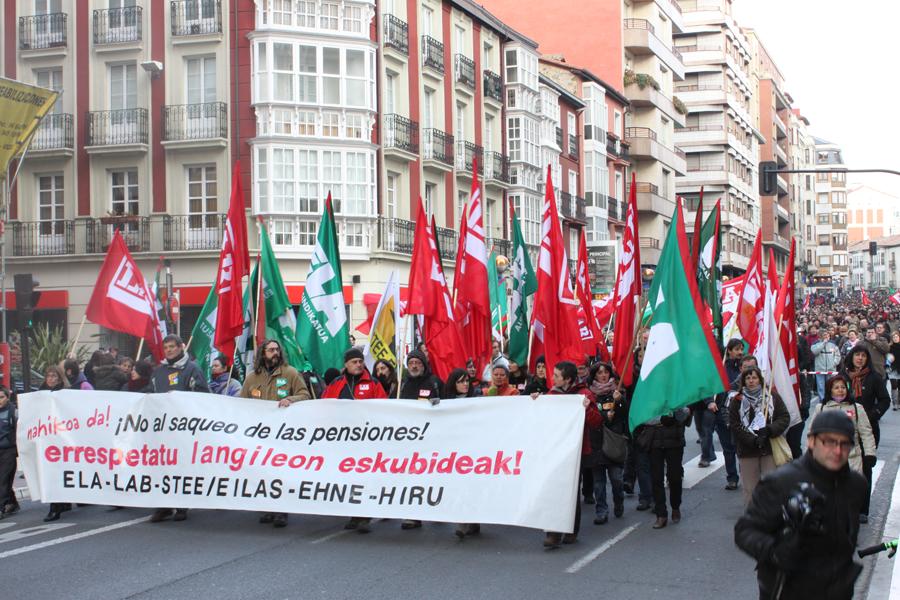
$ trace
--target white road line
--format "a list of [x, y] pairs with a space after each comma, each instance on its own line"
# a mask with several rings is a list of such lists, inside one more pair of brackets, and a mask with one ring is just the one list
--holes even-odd
[[147, 521], [147, 516], [135, 519], [78, 533], [63, 537], [15, 549], [0, 553], [0, 560], [14, 556], [68, 542], [73, 541], [127, 527]]
[[629, 535], [633, 531], [641, 524], [637, 523], [628, 527], [612, 538], [608, 540], [568, 567], [565, 572], [571, 574], [576, 573], [599, 557], [603, 553], [617, 543]]
[[872, 471], [872, 482], [871, 489], [873, 493], [874, 493], [884, 467], [885, 462], [883, 460], [876, 463], [876, 464]]
[[5, 523], [0, 523], [0, 530], [13, 527], [17, 525], [17, 523], [13, 522], [7, 522]]
[[30, 537], [55, 532], [68, 527], [74, 526], [75, 523], [54, 523], [35, 526], [12, 531], [0, 535], [0, 544], [15, 542]]
[[[342, 530], [335, 532], [314, 540], [309, 543], [313, 545], [319, 544], [352, 532], [354, 532], [357, 530], [346, 530], [342, 529]], [[383, 521], [385, 519], [373, 519], [371, 522], [372, 524]]]
[[703, 468], [699, 468], [700, 454], [683, 465], [684, 471], [683, 484], [682, 482], [683, 489], [690, 489], [697, 485], [704, 479], [724, 466], [724, 455], [719, 455], [717, 461], [711, 463], [709, 467]]

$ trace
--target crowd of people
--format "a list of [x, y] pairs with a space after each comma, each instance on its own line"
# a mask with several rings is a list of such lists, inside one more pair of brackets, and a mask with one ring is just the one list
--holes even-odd
[[[652, 511], [654, 530], [681, 521], [685, 428], [696, 427], [701, 451], [698, 466], [705, 469], [719, 459], [713, 439], [718, 438], [725, 464], [725, 491], [743, 490], [743, 501], [749, 505], [759, 484], [780, 465], [780, 451], [797, 460], [803, 453], [803, 430], [809, 413], [840, 412], [850, 416], [854, 431], [847, 467], [865, 477], [868, 490], [860, 507], [859, 522], [867, 522], [873, 468], [880, 436], [879, 421], [890, 408], [900, 409], [900, 310], [892, 310], [886, 296], [874, 294], [875, 303], [867, 307], [851, 297], [816, 297], [798, 316], [798, 348], [801, 370], [800, 423], [791, 426], [788, 410], [740, 339], [728, 340], [721, 352], [730, 390], [650, 420], [629, 432], [628, 415], [634, 387], [624, 385], [614, 366], [590, 356], [575, 362], [559, 362], [549, 374], [543, 357], [537, 358], [534, 373], [504, 355], [499, 342], [494, 341], [490, 360], [481, 372], [472, 361], [453, 370], [444, 382], [433, 373], [424, 344], [408, 353], [400, 378], [397, 365], [380, 359], [369, 372], [360, 346], [347, 349], [342, 370], [330, 369], [323, 374], [301, 373], [285, 363], [279, 342], [270, 339], [262, 343], [242, 382], [223, 355], [213, 358], [209, 374], [203, 373], [191, 359], [180, 337], [171, 334], [163, 342], [164, 359], [157, 364], [98, 349], [82, 367], [74, 358], [46, 368], [40, 389], [119, 390], [136, 392], [197, 391], [277, 402], [281, 408], [316, 397], [361, 400], [395, 397], [438, 404], [441, 400], [487, 396], [539, 396], [545, 394], [582, 394], [585, 410], [579, 489], [573, 533], [545, 532], [543, 545], [549, 549], [577, 541], [583, 504], [594, 508], [593, 524], [601, 526], [624, 515], [626, 498], [637, 495], [636, 511]], [[8, 391], [0, 388], [0, 519], [20, 509], [10, 487], [15, 471], [15, 405]], [[649, 335], [645, 330], [638, 337], [631, 367], [637, 381]], [[151, 522], [187, 519], [185, 508], [163, 508], [153, 511]], [[363, 533], [371, 532], [371, 518], [362, 515], [349, 519], [344, 527]], [[289, 522], [287, 513], [264, 513], [259, 522], [282, 528]], [[480, 533], [480, 524], [462, 522], [454, 531], [461, 539]], [[58, 520], [71, 504], [51, 504], [45, 521]], [[402, 529], [421, 528], [421, 521], [402, 520]]]

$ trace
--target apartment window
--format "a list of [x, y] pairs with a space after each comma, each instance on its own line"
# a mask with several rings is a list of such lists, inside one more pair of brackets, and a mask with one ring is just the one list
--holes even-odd
[[295, 4], [296, 8], [296, 24], [300, 27], [315, 27], [316, 9], [316, 2], [312, 0], [296, 0]]
[[202, 104], [216, 101], [216, 57], [186, 58], [186, 76], [187, 104]]
[[494, 69], [492, 59], [492, 54], [493, 46], [488, 42], [483, 42], [482, 63], [482, 69], [487, 70], [493, 71]]
[[346, 50], [346, 65], [345, 92], [346, 104], [352, 106], [366, 106], [366, 96], [365, 92], [366, 84], [365, 53], [360, 50]]
[[346, 137], [353, 139], [363, 139], [364, 130], [363, 129], [363, 116], [360, 114], [351, 113], [346, 115]]
[[521, 151], [522, 144], [521, 139], [521, 118], [517, 117], [510, 117], [508, 120], [508, 143], [509, 147], [508, 152], [511, 161], [518, 161], [522, 160]]
[[322, 112], [322, 133], [323, 137], [338, 137], [340, 134], [340, 115], [335, 112]]
[[621, 199], [625, 198], [624, 182], [624, 178], [622, 173], [616, 170], [615, 175], [615, 188], [614, 192], [617, 199]]
[[539, 245], [541, 238], [540, 233], [541, 229], [542, 209], [542, 200], [537, 197], [526, 194], [523, 196], [511, 196], [517, 217], [520, 219], [523, 235], [527, 244], [534, 245]]
[[298, 135], [305, 136], [314, 136], [315, 134], [316, 111], [297, 111], [298, 129]]
[[485, 119], [485, 125], [483, 139], [484, 152], [487, 153], [493, 151], [493, 142], [495, 126], [494, 117], [486, 114]]
[[269, 212], [268, 195], [268, 148], [256, 148], [256, 178], [258, 205], [259, 212]]
[[367, 201], [367, 157], [366, 153], [348, 152], [346, 156], [346, 196], [343, 208], [344, 214], [367, 215], [366, 205]]
[[343, 226], [344, 228], [344, 242], [347, 247], [362, 248], [365, 244], [365, 236], [364, 225], [361, 223], [345, 222]]
[[430, 183], [426, 183], [425, 188], [425, 209], [426, 213], [429, 217], [432, 216], [434, 207], [434, 201], [436, 194], [436, 184]]
[[316, 82], [317, 64], [317, 48], [313, 46], [300, 45], [299, 50], [298, 78], [299, 82], [299, 102], [314, 104], [317, 100], [317, 87]]
[[316, 244], [317, 232], [317, 223], [312, 221], [300, 221], [297, 223], [298, 229], [298, 246], [304, 246], [311, 247]]
[[279, 219], [271, 220], [271, 231], [273, 238], [273, 243], [277, 246], [293, 246], [293, 222], [289, 220]]
[[327, 104], [340, 104], [340, 49], [325, 47], [323, 50], [323, 102]]
[[255, 45], [256, 63], [256, 95], [259, 100], [264, 101], [269, 100], [269, 88], [268, 86], [269, 80], [267, 52], [267, 44], [261, 43]]
[[465, 30], [463, 27], [455, 26], [455, 32], [456, 52], [460, 54], [466, 55], [465, 40]]
[[569, 112], [567, 115], [567, 134], [571, 136], [577, 136], [576, 121], [576, 117], [574, 113]]
[[136, 64], [118, 64], [109, 66], [110, 96], [110, 110], [122, 110], [135, 108], [137, 104], [136, 75]]
[[396, 100], [396, 84], [397, 74], [387, 71], [384, 98], [385, 105], [384, 110], [384, 114], [395, 114], [396, 110], [395, 106]]
[[37, 217], [40, 222], [40, 235], [44, 236], [55, 235], [62, 235], [64, 231], [64, 209], [65, 205], [64, 198], [64, 177], [61, 173], [52, 175], [41, 175], [37, 177], [38, 197]]
[[435, 91], [425, 87], [423, 109], [423, 126], [427, 129], [433, 128], [433, 112]]
[[663, 197], [668, 199], [670, 196], [669, 192], [670, 178], [671, 172], [663, 168], [662, 173], [660, 190]]
[[[139, 214], [139, 198], [138, 173], [136, 169], [110, 171], [111, 213], [116, 216], [135, 216]], [[137, 231], [138, 223], [126, 223], [126, 231]]]
[[[45, 69], [35, 70], [35, 81], [38, 86], [54, 90], [61, 93], [63, 89], [62, 73], [62, 69], [56, 68], [51, 69]], [[54, 104], [50, 112], [54, 114], [62, 113], [62, 100], [61, 96]]]
[[292, 112], [288, 109], [273, 109], [273, 131], [275, 134], [288, 135], [292, 135]]
[[386, 178], [386, 188], [384, 212], [384, 216], [391, 219], [396, 218], [398, 183], [400, 179], [400, 175], [389, 171]]
[[622, 113], [618, 111], [614, 111], [614, 115], [613, 126], [615, 135], [621, 137], [623, 136], [622, 121]]
[[[495, 202], [492, 200], [483, 198], [482, 200], [483, 222], [484, 230], [487, 237], [494, 237], [493, 228], [493, 215]], [[488, 252], [490, 252], [490, 248], [488, 248]]]
[[817, 203], [820, 204], [828, 204], [829, 202], [829, 194], [827, 193], [818, 193], [817, 196]]
[[456, 108], [456, 124], [455, 139], [458, 143], [464, 141], [466, 138], [465, 115], [466, 105], [462, 103], [457, 103]]
[[285, 148], [273, 148], [272, 153], [272, 212], [291, 213], [295, 212], [294, 201], [294, 150]]
[[276, 43], [273, 44], [273, 54], [274, 62], [273, 66], [274, 86], [274, 98], [278, 101], [293, 101], [293, 45], [286, 43]]
[[805, 178], [805, 187], [806, 191], [811, 191], [812, 189], [812, 178], [810, 175], [806, 175]]
[[818, 224], [829, 224], [830, 222], [829, 214], [825, 213], [827, 214], [819, 214], [818, 217]]
[[338, 30], [338, 20], [339, 8], [338, 3], [324, 2], [321, 4], [320, 21], [320, 26], [322, 29], [333, 30]]
[[434, 12], [429, 6], [422, 6], [422, 35], [433, 37], [433, 28]]
[[343, 211], [342, 202], [344, 198], [343, 191], [342, 164], [342, 157], [340, 152], [330, 151], [322, 151], [322, 179], [324, 190], [324, 194], [331, 194], [335, 212], [340, 213]]
[[818, 245], [821, 245], [826, 246], [830, 245], [830, 236], [827, 234], [822, 234], [818, 235]]
[[507, 104], [508, 108], [517, 108], [517, 91], [514, 89], [507, 89]]
[[568, 170], [568, 191], [571, 195], [576, 196], [578, 192], [578, 175], [576, 171], [572, 170]]
[[517, 61], [517, 53], [515, 49], [506, 50], [505, 57], [506, 55], [506, 83], [511, 84], [518, 82]]
[[191, 166], [186, 168], [187, 182], [187, 206], [189, 229], [194, 230], [218, 229], [217, 173], [215, 164], [205, 166]]
[[319, 196], [318, 155], [317, 151], [311, 150], [298, 150], [297, 187], [298, 206], [299, 212], [306, 213], [315, 213], [319, 212]]
[[362, 7], [345, 4], [343, 14], [343, 27], [345, 32], [362, 33], [363, 29], [363, 12]]
[[291, 0], [271, 0], [271, 11], [273, 24], [284, 25], [291, 25], [292, 19]]

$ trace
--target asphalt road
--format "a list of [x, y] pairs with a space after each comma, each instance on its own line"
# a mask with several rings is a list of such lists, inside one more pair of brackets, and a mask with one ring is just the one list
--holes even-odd
[[[427, 522], [421, 530], [402, 531], [397, 521], [376, 521], [369, 536], [342, 530], [344, 518], [293, 515], [287, 528], [279, 530], [259, 524], [255, 513], [195, 510], [185, 522], [147, 523], [148, 510], [78, 507], [53, 524], [42, 523], [47, 506], [25, 500], [22, 512], [0, 522], [0, 572], [18, 598], [114, 599], [381, 598], [468, 598], [517, 599], [543, 597], [633, 599], [661, 597], [671, 600], [726, 596], [731, 600], [757, 599], [754, 563], [733, 545], [733, 525], [743, 509], [741, 492], [724, 491], [725, 475], [722, 456], [708, 469], [696, 468], [699, 446], [691, 429], [685, 454], [686, 476], [682, 523], [653, 531], [651, 513], [635, 511], [637, 496], [626, 497], [626, 515], [601, 526], [593, 525], [593, 506], [583, 506], [581, 536], [576, 544], [549, 551], [542, 549], [542, 532], [520, 528], [484, 525], [480, 536], [458, 541], [452, 524]], [[881, 468], [873, 503], [871, 523], [863, 528], [861, 546], [883, 538], [885, 525], [898, 471], [900, 448], [900, 413], [890, 413], [882, 422]], [[882, 555], [867, 559], [856, 597], [880, 598], [890, 598], [893, 565]], [[900, 498], [895, 506], [893, 527], [900, 527]]]

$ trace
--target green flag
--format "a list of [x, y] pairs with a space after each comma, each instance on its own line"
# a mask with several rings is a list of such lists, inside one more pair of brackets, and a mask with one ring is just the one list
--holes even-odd
[[[282, 346], [284, 362], [301, 371], [309, 370], [308, 361], [304, 358], [296, 341], [296, 317], [291, 304], [269, 239], [268, 233], [265, 229], [261, 239], [262, 292], [265, 303], [266, 327], [266, 338], [275, 340]], [[258, 269], [255, 269], [250, 282], [251, 289], [257, 289], [257, 281]]]
[[329, 197], [320, 224], [300, 308], [300, 319], [297, 326], [296, 339], [316, 372], [323, 373], [329, 368], [341, 369], [344, 363], [343, 355], [349, 346], [349, 327], [343, 292], [341, 267], [337, 233]]
[[694, 275], [687, 276], [692, 264], [679, 201], [658, 264], [649, 294], [649, 301], [654, 307], [649, 339], [629, 414], [629, 426], [631, 430], [653, 418], [664, 416], [677, 409], [725, 390], [727, 380], [711, 333], [702, 320], [703, 309]]
[[251, 274], [251, 283], [246, 287], [243, 297], [243, 315], [244, 323], [242, 332], [236, 341], [236, 349], [234, 359], [234, 366], [241, 381], [245, 380], [247, 371], [252, 368], [253, 364], [254, 349], [253, 330], [252, 331], [255, 303], [254, 295], [257, 288], [253, 282], [257, 281], [258, 261]]
[[191, 333], [191, 346], [190, 351], [197, 365], [204, 374], [209, 377], [210, 364], [212, 360], [219, 352], [215, 347], [214, 340], [216, 325], [217, 306], [218, 298], [215, 287], [213, 285]]
[[508, 354], [510, 359], [524, 366], [528, 360], [529, 328], [527, 298], [537, 292], [537, 280], [526, 247], [519, 222], [511, 205], [511, 216], [513, 235], [512, 255], [511, 260], [512, 284], [512, 293], [510, 301], [511, 324], [510, 326]]
[[700, 296], [711, 311], [713, 325], [718, 341], [722, 344], [723, 329], [721, 299], [721, 273], [722, 261], [721, 256], [720, 213], [720, 205], [717, 201], [715, 208], [710, 213], [702, 227], [699, 236], [700, 255], [697, 265], [697, 279]]
[[501, 289], [501, 285], [496, 265], [496, 260], [497, 256], [496, 252], [491, 251], [488, 260], [487, 269], [489, 297], [491, 310], [491, 328], [492, 338], [496, 340], [502, 339], [503, 335], [502, 312], [501, 305], [505, 304], [505, 298], [500, 294], [506, 291]]

